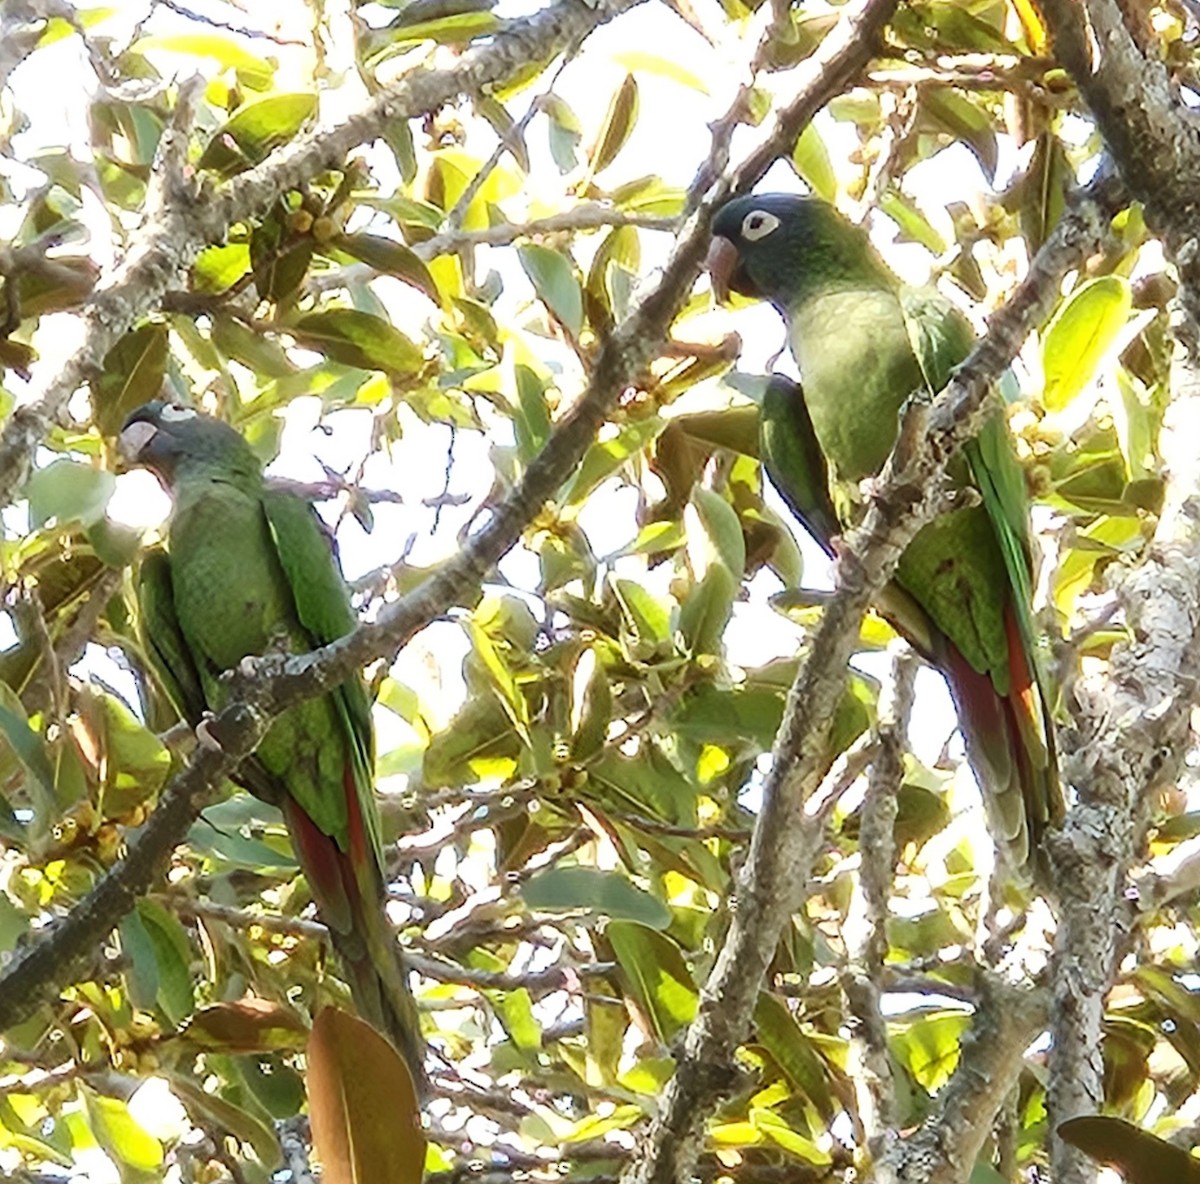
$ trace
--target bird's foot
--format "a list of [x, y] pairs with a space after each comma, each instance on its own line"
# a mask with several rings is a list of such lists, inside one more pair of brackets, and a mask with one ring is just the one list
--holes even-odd
[[197, 725], [195, 730], [198, 746], [219, 753], [225, 750], [212, 731], [211, 725], [217, 717], [211, 712], [207, 712]]
[[[877, 497], [885, 488], [887, 483], [879, 476], [864, 477], [858, 484], [858, 491], [861, 502], [865, 504]], [[835, 549], [838, 544], [834, 543]]]

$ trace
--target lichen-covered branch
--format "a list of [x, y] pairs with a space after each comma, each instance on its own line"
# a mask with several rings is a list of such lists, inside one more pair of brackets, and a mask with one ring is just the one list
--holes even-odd
[[877, 728], [878, 742], [861, 811], [859, 876], [844, 928], [849, 960], [841, 982], [852, 1022], [848, 1072], [854, 1087], [867, 1161], [879, 1164], [876, 1174], [879, 1184], [889, 1184], [885, 1157], [898, 1136], [895, 1126], [895, 1099], [882, 998], [887, 944], [886, 926], [896, 861], [894, 831], [903, 776], [907, 729], [913, 704], [916, 658], [902, 642], [892, 664], [892, 674], [880, 696]]
[[[1166, 503], [1149, 556], [1116, 587], [1130, 642], [1114, 651], [1107, 674], [1081, 679], [1074, 688], [1073, 727], [1064, 733], [1065, 774], [1079, 797], [1053, 847], [1060, 913], [1053, 963], [1053, 1046], [1047, 1095], [1051, 1124], [1100, 1109], [1103, 1096], [1102, 1025], [1104, 1006], [1129, 913], [1124, 897], [1128, 870], [1142, 843], [1152, 789], [1177, 775], [1187, 746], [1200, 669], [1200, 371], [1197, 353], [1200, 319], [1200, 228], [1194, 198], [1200, 173], [1200, 126], [1179, 100], [1163, 61], [1143, 50], [1148, 30], [1134, 24], [1143, 14], [1114, 0], [1041, 0], [1059, 58], [1075, 78], [1129, 191], [1146, 204], [1148, 218], [1161, 229], [1180, 272], [1169, 416], [1163, 436], [1169, 478]], [[1061, 1184], [1082, 1184], [1095, 1178], [1095, 1165], [1056, 1137], [1051, 1146], [1052, 1173]]]
[[1180, 102], [1166, 65], [1158, 56], [1142, 53], [1135, 30], [1126, 20], [1144, 19], [1141, 9], [1112, 0], [1039, 0], [1052, 36], [1055, 54], [1073, 76], [1131, 193], [1146, 204], [1152, 221], [1165, 221], [1169, 239], [1191, 217], [1200, 176], [1200, 129], [1193, 114]]
[[989, 972], [983, 977], [973, 1030], [965, 1040], [955, 1072], [938, 1097], [936, 1106], [917, 1130], [898, 1145], [883, 1166], [891, 1178], [905, 1184], [960, 1184], [970, 1178], [979, 1153], [991, 1131], [993, 1119], [1022, 1070], [1026, 1050], [1046, 1022], [1048, 1003], [1045, 991], [1004, 983]]
[[[124, 258], [99, 284], [83, 312], [84, 332], [81, 344], [44, 387], [40, 399], [15, 410], [0, 437], [0, 506], [9, 505], [25, 482], [35, 451], [76, 390], [99, 370], [108, 351], [133, 324], [156, 307], [166, 291], [206, 244], [223, 242], [232, 224], [262, 213], [282, 193], [343, 162], [351, 150], [380, 136], [390, 123], [433, 112], [460, 95], [476, 96], [577, 43], [588, 32], [636, 4], [641, 0], [558, 0], [531, 16], [517, 21], [485, 44], [467, 51], [453, 66], [442, 70], [415, 69], [337, 126], [305, 135], [223, 186], [204, 183], [200, 192], [177, 177], [163, 181], [161, 203], [148, 203], [147, 217]], [[181, 104], [159, 157], [192, 129], [190, 107]], [[156, 164], [154, 177], [172, 177]]]
[[[1200, 367], [1188, 340], [1177, 342], [1164, 444], [1170, 477], [1166, 504], [1148, 558], [1123, 578], [1117, 590], [1131, 640], [1113, 653], [1106, 677], [1084, 678], [1075, 686], [1074, 729], [1067, 733], [1065, 772], [1079, 797], [1053, 850], [1062, 916], [1055, 944], [1053, 1034], [1048, 1106], [1054, 1122], [1100, 1110], [1103, 1093], [1102, 1028], [1104, 1005], [1130, 915], [1125, 898], [1128, 869], [1142, 843], [1153, 791], [1177, 778], [1187, 749], [1192, 710], [1200, 695]], [[1068, 1184], [1093, 1180], [1096, 1166], [1059, 1139], [1051, 1146], [1056, 1179]]]

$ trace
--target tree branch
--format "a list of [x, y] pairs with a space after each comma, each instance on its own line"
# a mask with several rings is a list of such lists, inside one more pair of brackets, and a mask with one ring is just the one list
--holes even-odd
[[978, 1155], [991, 1130], [993, 1119], [1022, 1070], [1025, 1051], [1046, 1022], [1048, 1003], [1045, 992], [1007, 984], [985, 971], [973, 1029], [964, 1042], [956, 1071], [937, 1099], [939, 1103], [919, 1128], [896, 1148], [885, 1164], [893, 1179], [909, 1184], [960, 1184], [971, 1176]]
[[[1117, 590], [1131, 641], [1113, 652], [1107, 677], [1081, 680], [1076, 687], [1075, 728], [1064, 747], [1066, 773], [1080, 796], [1053, 851], [1061, 914], [1054, 955], [1054, 1039], [1047, 1100], [1053, 1123], [1100, 1110], [1103, 1097], [1102, 1026], [1104, 1006], [1130, 917], [1125, 896], [1128, 867], [1142, 846], [1153, 789], [1173, 782], [1182, 769], [1188, 746], [1191, 710], [1200, 697], [1200, 365], [1187, 341], [1178, 341], [1172, 371], [1172, 397], [1163, 434], [1165, 457], [1170, 475], [1166, 504], [1147, 560], [1124, 577]], [[1051, 1148], [1056, 1181], [1079, 1184], [1094, 1179], [1095, 1165], [1056, 1137]]]
[[[1162, 437], [1170, 477], [1164, 510], [1147, 561], [1123, 578], [1116, 591], [1132, 641], [1114, 651], [1106, 676], [1083, 679], [1075, 685], [1074, 728], [1065, 735], [1065, 770], [1079, 797], [1052, 849], [1061, 914], [1053, 958], [1054, 1000], [1048, 1104], [1052, 1127], [1071, 1117], [1100, 1110], [1103, 1096], [1102, 1027], [1104, 1004], [1130, 913], [1124, 898], [1128, 868], [1143, 843], [1150, 791], [1177, 776], [1185, 754], [1200, 673], [1200, 373], [1200, 243], [1194, 199], [1200, 174], [1200, 127], [1178, 99], [1164, 62], [1145, 53], [1118, 0], [1042, 0], [1058, 57], [1071, 72], [1131, 193], [1144, 202], [1149, 220], [1160, 228], [1178, 267], [1181, 284], [1173, 327], [1176, 339], [1171, 378], [1172, 399]], [[1055, 1136], [1051, 1144], [1052, 1175], [1061, 1184], [1082, 1184], [1095, 1178], [1095, 1165]]]
[[642, 0], [557, 0], [532, 16], [517, 21], [486, 43], [463, 54], [452, 67], [442, 70], [416, 69], [375, 97], [360, 111], [333, 128], [317, 130], [270, 155], [266, 161], [222, 185], [182, 186], [178, 177], [163, 170], [165, 158], [192, 127], [191, 109], [182, 89], [170, 133], [166, 134], [152, 175], [160, 180], [160, 200], [147, 199], [147, 217], [130, 250], [114, 270], [102, 279], [83, 312], [83, 343], [47, 384], [40, 400], [16, 409], [0, 437], [0, 507], [11, 503], [27, 478], [34, 453], [77, 389], [99, 370], [109, 349], [143, 316], [155, 308], [171, 284], [205, 245], [224, 241], [230, 227], [268, 209], [280, 194], [343, 162], [351, 150], [380, 136], [390, 124], [435, 111], [460, 95], [479, 96], [529, 67], [572, 46], [591, 31]]
[[[879, 703], [878, 745], [861, 811], [858, 880], [844, 928], [849, 962], [843, 975], [843, 991], [854, 1025], [850, 1042], [849, 1075], [854, 1087], [867, 1162], [881, 1162], [898, 1136], [895, 1127], [895, 1099], [886, 1026], [881, 1004], [885, 987], [886, 929], [896, 858], [894, 835], [899, 793], [903, 779], [907, 729], [913, 703], [916, 659], [901, 641], [892, 663], [892, 674]], [[880, 1184], [889, 1184], [886, 1174], [876, 1173]]]

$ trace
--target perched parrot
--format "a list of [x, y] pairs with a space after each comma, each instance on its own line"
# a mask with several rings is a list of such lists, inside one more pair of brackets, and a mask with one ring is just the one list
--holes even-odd
[[[769, 478], [807, 529], [831, 555], [836, 536], [862, 513], [862, 482], [879, 473], [897, 438], [901, 408], [911, 396], [938, 393], [975, 343], [968, 319], [935, 292], [906, 290], [873, 249], [866, 234], [822, 200], [787, 193], [738, 197], [717, 211], [708, 263], [715, 294], [724, 300], [729, 290], [770, 301], [783, 316], [803, 385], [776, 377], [770, 383], [762, 406], [760, 452]], [[1049, 697], [1036, 665], [1031, 601], [1033, 565], [1026, 486], [1002, 410], [998, 410], [950, 469], [953, 482], [978, 490], [979, 503], [947, 513], [922, 529], [900, 559], [894, 580], [880, 595], [878, 608], [948, 680], [972, 767], [981, 786], [993, 836], [1013, 875], [1027, 882], [1044, 830], [1061, 818], [1062, 807]]]
[[[351, 632], [356, 620], [331, 542], [311, 505], [296, 494], [266, 485], [260, 464], [247, 441], [229, 425], [188, 408], [154, 400], [131, 413], [117, 443], [124, 460], [153, 471], [173, 499], [166, 549], [147, 553], [140, 565], [138, 589], [143, 631], [151, 659], [182, 716], [195, 726], [225, 705], [230, 691], [220, 677], [247, 656], [280, 649], [304, 653]], [[363, 681], [356, 676], [323, 695], [288, 708], [273, 723], [254, 755], [240, 767], [236, 779], [254, 794], [280, 808], [321, 917], [344, 964], [357, 1008], [402, 1053], [418, 1086], [423, 1083], [423, 1055], [416, 1008], [385, 912], [380, 827], [373, 785], [374, 743], [370, 701]]]

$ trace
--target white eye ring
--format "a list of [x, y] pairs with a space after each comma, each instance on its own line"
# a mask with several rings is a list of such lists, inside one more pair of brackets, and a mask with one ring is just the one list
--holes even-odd
[[771, 234], [780, 224], [779, 218], [766, 210], [756, 209], [747, 214], [743, 221], [741, 229], [742, 236], [747, 240], [753, 242], [761, 240]]
[[185, 421], [196, 417], [197, 412], [190, 408], [167, 404], [160, 413], [160, 418], [163, 422], [170, 423]]

